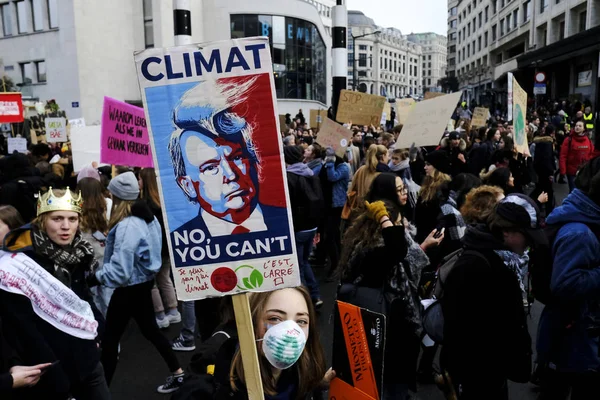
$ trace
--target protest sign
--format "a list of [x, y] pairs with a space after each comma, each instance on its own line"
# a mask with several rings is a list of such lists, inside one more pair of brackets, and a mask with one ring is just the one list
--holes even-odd
[[514, 141], [515, 147], [519, 153], [529, 156], [530, 155], [525, 125], [527, 106], [527, 95], [526, 91], [522, 89], [516, 79], [512, 77], [513, 80], [512, 85], [513, 92], [512, 101], [512, 112], [514, 132]]
[[462, 92], [457, 92], [420, 102], [415, 105], [407, 120], [399, 137], [396, 148], [409, 148], [414, 143], [418, 146], [438, 145], [446, 127], [449, 119], [452, 115], [457, 103], [460, 99]]
[[15, 138], [9, 137], [8, 139], [7, 137], [8, 154], [12, 154], [15, 150], [16, 151], [20, 153], [27, 153], [27, 139], [25, 138], [19, 137]]
[[406, 98], [404, 99], [396, 99], [396, 109], [397, 119], [400, 124], [405, 124], [416, 102], [413, 98]]
[[331, 146], [339, 157], [343, 157], [346, 151], [346, 147], [350, 144], [352, 136], [352, 131], [327, 118], [325, 118], [317, 136], [316, 142], [325, 148]]
[[356, 125], [379, 125], [384, 107], [387, 101], [385, 97], [346, 90], [342, 90], [340, 96], [336, 118], [338, 122], [346, 123], [351, 122]]
[[391, 114], [391, 107], [390, 103], [386, 101], [384, 105], [383, 111], [382, 114], [382, 119], [384, 119], [383, 117], [384, 113], [386, 117], [385, 120], [387, 121]]
[[59, 142], [64, 142], [68, 141], [67, 135], [66, 122], [64, 118], [47, 117], [44, 121], [45, 125], [46, 137], [48, 143]]
[[16, 123], [24, 121], [22, 100], [21, 93], [15, 93], [8, 92], [4, 93], [0, 93], [0, 123]]
[[383, 392], [382, 381], [384, 366], [384, 356], [386, 336], [386, 317], [382, 314], [370, 311], [338, 300], [335, 307], [333, 353], [332, 366], [336, 373], [336, 377], [331, 383], [329, 394], [329, 398], [342, 399], [369, 399], [376, 400], [380, 398]]
[[79, 118], [75, 119], [72, 119], [68, 120], [68, 123], [71, 128], [72, 129], [76, 127], [82, 127], [86, 126], [84, 118]]
[[507, 117], [508, 121], [512, 121], [513, 119], [513, 81], [514, 77], [512, 73], [510, 72], [508, 73], [507, 74]]
[[144, 111], [142, 108], [131, 105], [109, 97], [104, 97], [103, 114], [102, 112], [101, 161], [104, 163], [115, 165], [123, 165], [146, 168], [153, 168], [153, 163], [152, 156]]
[[445, 95], [445, 93], [437, 92], [426, 92], [424, 95], [423, 99], [426, 100], [427, 100], [443, 96]]
[[489, 112], [488, 108], [478, 107], [477, 106], [474, 110], [471, 123], [471, 127], [483, 127], [487, 125], [487, 123]]
[[70, 138], [72, 151], [73, 167], [75, 172], [79, 171], [84, 167], [95, 163], [99, 165], [107, 165], [100, 163], [101, 128], [99, 124], [94, 126], [75, 127], [72, 129]]
[[321, 109], [317, 110], [311, 109], [310, 112], [310, 128], [316, 129], [320, 129], [322, 124], [324, 123], [324, 121], [327, 117], [327, 110]]
[[149, 49], [136, 53], [135, 59], [158, 179], [170, 253], [177, 292], [180, 300], [191, 300], [229, 295], [252, 291], [262, 292], [300, 285], [299, 268], [295, 248], [281, 137], [278, 131], [272, 63], [267, 38], [249, 38], [164, 49], [159, 48]]
[[280, 131], [285, 132], [287, 132], [287, 128], [286, 119], [285, 115], [279, 115], [279, 121]]

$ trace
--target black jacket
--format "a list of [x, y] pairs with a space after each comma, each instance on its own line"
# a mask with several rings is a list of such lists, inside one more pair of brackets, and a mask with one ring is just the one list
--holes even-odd
[[504, 249], [503, 243], [494, 237], [485, 225], [468, 226], [464, 241], [465, 249], [478, 251], [486, 259], [487, 263], [474, 254], [466, 253], [458, 260], [446, 280], [444, 295], [441, 300], [444, 318], [444, 341], [441, 360], [443, 367], [449, 371], [455, 383], [477, 380], [481, 382], [493, 377], [506, 378], [520, 382], [527, 382], [531, 369], [531, 339], [528, 333], [522, 295], [517, 277], [494, 251]]
[[[467, 146], [466, 142], [462, 139], [460, 139], [459, 147], [453, 149], [448, 138], [444, 138], [441, 142], [440, 149], [446, 152], [448, 156], [450, 164], [450, 174], [453, 178], [461, 173], [469, 172], [467, 161], [467, 155], [465, 151]], [[466, 162], [463, 162], [458, 158], [461, 153], [464, 157]]]
[[556, 167], [554, 156], [554, 139], [550, 136], [539, 136], [534, 139], [535, 151], [533, 163], [534, 169], [540, 179], [546, 179], [554, 174]]
[[13, 366], [22, 364], [12, 348], [5, 339], [2, 332], [3, 325], [0, 321], [0, 398], [5, 399], [12, 399], [12, 391], [13, 379], [9, 371]]
[[472, 149], [469, 154], [468, 166], [471, 173], [478, 177], [482, 169], [487, 169], [490, 164], [495, 150], [494, 145], [490, 140], [484, 142], [479, 146]]
[[322, 221], [325, 208], [325, 202], [320, 179], [316, 176], [304, 176], [288, 171], [287, 174], [288, 187], [292, 212], [293, 223], [295, 232], [299, 232], [313, 229], [318, 227]]

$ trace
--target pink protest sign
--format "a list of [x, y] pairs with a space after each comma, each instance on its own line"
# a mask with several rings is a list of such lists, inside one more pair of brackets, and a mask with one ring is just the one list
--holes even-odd
[[101, 150], [100, 161], [107, 164], [133, 166], [136, 167], [153, 167], [153, 160], [144, 112], [142, 108], [131, 105], [109, 97], [104, 97], [101, 132]]

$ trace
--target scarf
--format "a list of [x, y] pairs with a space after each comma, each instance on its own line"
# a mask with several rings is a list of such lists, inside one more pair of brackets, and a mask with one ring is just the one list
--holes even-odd
[[495, 253], [503, 260], [505, 265], [515, 274], [519, 282], [520, 289], [526, 297], [528, 293], [525, 283], [528, 272], [529, 255], [527, 251], [521, 256], [515, 253], [508, 250], [495, 250]]
[[320, 158], [316, 158], [316, 159], [309, 161], [306, 165], [312, 170], [318, 166], [322, 164], [323, 160]]
[[287, 172], [297, 175], [306, 177], [314, 175], [313, 171], [305, 164], [301, 162], [287, 166], [287, 169], [286, 167]]
[[34, 250], [36, 254], [50, 259], [54, 265], [54, 270], [50, 271], [56, 279], [68, 287], [71, 288], [71, 275], [76, 268], [83, 264], [87, 264], [88, 272], [94, 272], [98, 267], [98, 262], [94, 257], [94, 253], [92, 245], [84, 240], [80, 232], [77, 232], [71, 245], [63, 247], [56, 244], [49, 238], [47, 234], [34, 225], [32, 228], [32, 239]]
[[33, 311], [42, 319], [61, 331], [75, 337], [88, 340], [92, 340], [96, 337], [98, 324], [89, 303], [80, 299], [75, 293], [29, 257], [22, 253], [14, 253], [0, 252], [0, 289], [8, 292], [25, 296], [31, 301]]

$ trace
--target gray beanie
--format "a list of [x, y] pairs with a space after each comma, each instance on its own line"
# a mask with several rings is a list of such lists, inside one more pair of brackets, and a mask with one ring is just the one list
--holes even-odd
[[126, 172], [117, 176], [111, 180], [108, 186], [108, 190], [116, 197], [123, 200], [127, 200], [131, 201], [137, 199], [140, 193], [138, 181], [133, 172]]

